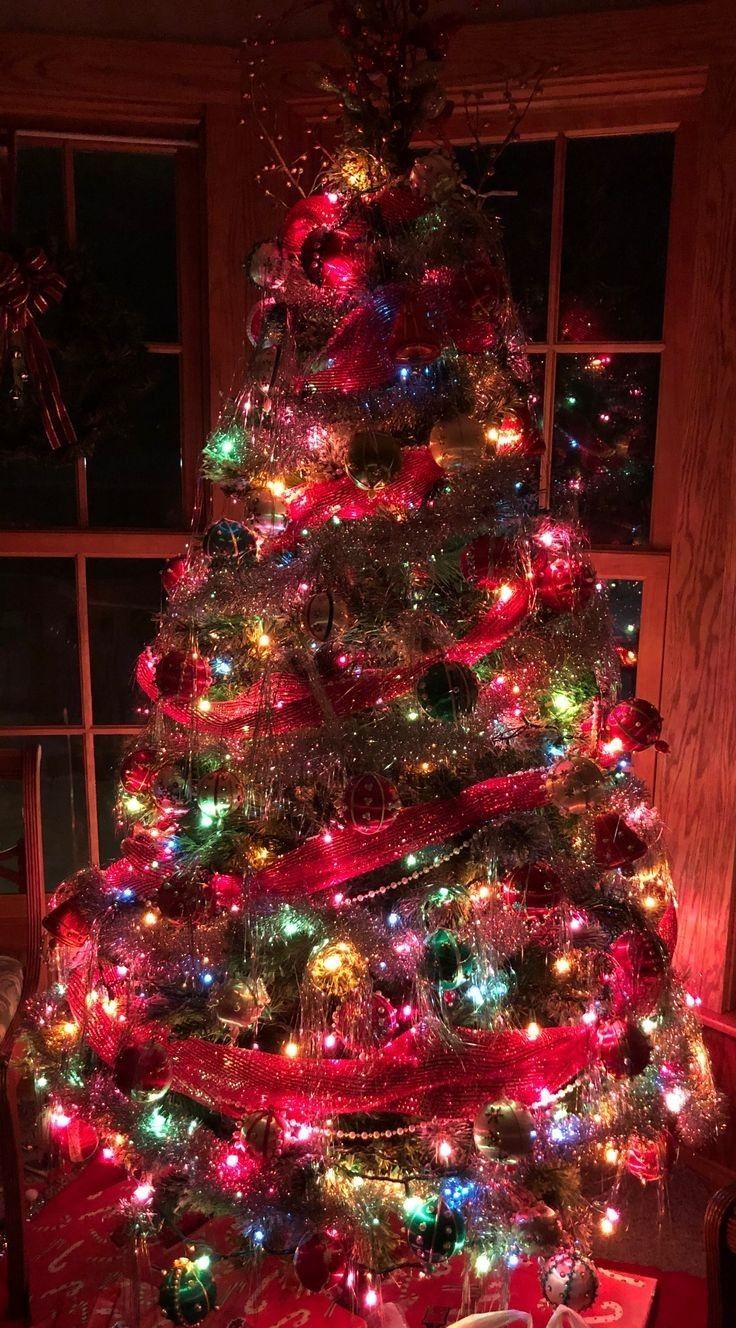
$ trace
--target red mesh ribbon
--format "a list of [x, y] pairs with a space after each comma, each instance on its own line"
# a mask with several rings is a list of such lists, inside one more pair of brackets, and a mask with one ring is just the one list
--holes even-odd
[[367, 836], [349, 827], [334, 831], [328, 844], [318, 835], [258, 873], [255, 879], [257, 889], [271, 892], [309, 894], [333, 888], [345, 882], [388, 865], [404, 855], [444, 841], [506, 813], [529, 811], [549, 801], [547, 769], [540, 768], [493, 778], [469, 787], [457, 796], [404, 809], [379, 834]]
[[76, 435], [62, 398], [60, 387], [50, 354], [35, 321], [36, 315], [41, 315], [62, 298], [66, 283], [60, 273], [54, 270], [42, 249], [28, 250], [22, 261], [17, 261], [7, 254], [0, 254], [0, 368], [4, 365], [11, 348], [11, 337], [22, 336], [27, 371], [34, 387], [41, 412], [45, 434], [52, 448], [74, 445]]
[[373, 492], [362, 490], [347, 476], [314, 484], [300, 497], [292, 502], [289, 509], [289, 525], [283, 534], [268, 543], [269, 554], [297, 543], [303, 528], [315, 529], [337, 514], [341, 520], [358, 520], [380, 509], [402, 512], [420, 507], [444, 473], [431, 456], [428, 447], [408, 449], [403, 456], [401, 469], [396, 480], [383, 489]]
[[[324, 717], [310, 684], [290, 673], [274, 673], [260, 680], [237, 697], [222, 701], [212, 700], [207, 711], [198, 710], [187, 698], [160, 697], [155, 678], [156, 659], [147, 650], [139, 657], [136, 673], [138, 684], [146, 695], [158, 704], [162, 712], [174, 721], [211, 736], [224, 736], [240, 733], [244, 738], [284, 732], [320, 724]], [[527, 581], [512, 583], [512, 593], [506, 598], [497, 600], [469, 633], [442, 654], [426, 656], [418, 663], [395, 670], [366, 670], [358, 677], [352, 676], [326, 681], [322, 689], [327, 703], [337, 717], [341, 717], [397, 699], [411, 690], [421, 675], [440, 657], [470, 666], [502, 644], [528, 613], [530, 601], [530, 590]]]
[[380, 386], [389, 381], [396, 373], [396, 364], [390, 348], [390, 335], [396, 318], [398, 297], [396, 288], [386, 287], [374, 291], [369, 302], [351, 310], [342, 320], [305, 378], [305, 385], [315, 392], [349, 392], [369, 390]]
[[[532, 1042], [522, 1031], [486, 1032], [464, 1030], [462, 1045], [451, 1044], [422, 1024], [397, 1038], [384, 1049], [358, 1060], [335, 1061], [305, 1057], [292, 1060], [280, 1055], [211, 1043], [194, 1038], [169, 1043], [173, 1072], [172, 1090], [236, 1118], [250, 1110], [267, 1106], [316, 1121], [337, 1113], [397, 1111], [459, 1118], [472, 1116], [483, 1101], [506, 1095], [531, 1105], [545, 1088], [552, 1093], [583, 1072], [591, 1057], [591, 1035], [586, 1025], [546, 1029]], [[79, 968], [69, 977], [68, 998], [73, 1014], [85, 1028], [87, 1044], [107, 1063], [113, 1062], [127, 1029], [104, 1012], [100, 1002], [86, 1008], [87, 969]], [[168, 1029], [147, 1023], [141, 1033], [168, 1042]], [[115, 984], [112, 973], [105, 981]]]

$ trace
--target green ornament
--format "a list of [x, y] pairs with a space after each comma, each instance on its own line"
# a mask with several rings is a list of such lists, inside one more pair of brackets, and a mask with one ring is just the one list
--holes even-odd
[[465, 1242], [465, 1224], [461, 1212], [449, 1207], [441, 1197], [435, 1196], [423, 1201], [418, 1200], [408, 1215], [406, 1223], [407, 1240], [410, 1248], [428, 1268], [448, 1260], [461, 1250]]
[[449, 722], [453, 722], [473, 711], [478, 700], [478, 683], [474, 671], [469, 667], [458, 663], [439, 661], [431, 666], [419, 681], [417, 692], [419, 701], [425, 711], [434, 718]]
[[165, 1275], [160, 1289], [159, 1304], [165, 1316], [175, 1325], [191, 1325], [201, 1323], [212, 1309], [216, 1309], [216, 1286], [206, 1258], [193, 1261], [184, 1257], [175, 1260], [172, 1266]]
[[472, 900], [466, 887], [460, 884], [436, 886], [428, 893], [421, 906], [421, 915], [426, 926], [435, 927], [445, 924], [450, 927], [460, 925], [468, 921], [472, 910]]
[[425, 947], [425, 970], [428, 978], [444, 989], [457, 987], [471, 975], [473, 965], [471, 948], [452, 932], [443, 928], [439, 928], [428, 936]]

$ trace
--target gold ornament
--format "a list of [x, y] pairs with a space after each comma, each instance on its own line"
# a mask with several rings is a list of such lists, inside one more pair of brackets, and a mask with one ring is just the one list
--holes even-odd
[[368, 428], [357, 430], [352, 436], [348, 445], [345, 462], [345, 467], [348, 475], [359, 488], [372, 491], [384, 488], [398, 476], [402, 462], [402, 453], [400, 444], [394, 436], [386, 432]]
[[547, 780], [547, 787], [551, 802], [561, 811], [567, 814], [581, 814], [602, 801], [609, 789], [609, 779], [605, 772], [590, 758], [582, 758], [572, 761], [560, 761], [553, 767]]
[[223, 987], [217, 999], [215, 1007], [218, 1019], [223, 1023], [234, 1028], [249, 1028], [257, 1022], [270, 1000], [268, 990], [260, 978], [248, 978], [230, 983]]
[[481, 462], [486, 451], [486, 442], [483, 424], [469, 415], [458, 415], [448, 419], [437, 422], [432, 429], [429, 442], [429, 450], [436, 463], [445, 471], [463, 471], [477, 467]]
[[366, 959], [350, 940], [343, 939], [335, 941], [326, 941], [312, 951], [307, 966], [307, 972], [312, 985], [324, 995], [342, 998], [355, 991], [367, 974], [368, 964]]

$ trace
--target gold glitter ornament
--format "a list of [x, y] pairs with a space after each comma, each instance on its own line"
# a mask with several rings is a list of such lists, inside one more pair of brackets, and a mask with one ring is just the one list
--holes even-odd
[[366, 977], [368, 970], [368, 961], [352, 942], [346, 939], [339, 940], [327, 940], [313, 950], [307, 964], [307, 972], [312, 985], [324, 995], [338, 998], [342, 998], [354, 991]]

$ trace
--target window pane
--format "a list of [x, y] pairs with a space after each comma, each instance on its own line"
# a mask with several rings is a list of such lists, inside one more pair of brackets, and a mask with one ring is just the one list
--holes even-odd
[[607, 592], [616, 649], [621, 663], [623, 697], [632, 697], [635, 693], [643, 590], [643, 581], [623, 580], [617, 579], [607, 581]]
[[90, 525], [108, 528], [180, 528], [183, 523], [181, 484], [181, 459], [179, 433], [179, 358], [175, 355], [150, 355], [152, 385], [151, 389], [131, 404], [129, 423], [117, 446], [110, 441], [87, 462]]
[[145, 721], [142, 709], [144, 699], [134, 681], [135, 662], [140, 652], [155, 633], [154, 617], [161, 609], [161, 571], [164, 563], [146, 559], [90, 559], [87, 564], [87, 576], [92, 677], [93, 711], [95, 723], [112, 724]]
[[575, 139], [568, 142], [567, 151], [561, 285], [560, 326], [562, 339], [575, 341], [616, 340], [656, 340], [661, 338], [674, 138], [672, 133], [615, 137]]
[[[89, 857], [82, 738], [77, 736], [63, 737], [59, 736], [34, 739], [42, 748], [41, 773], [42, 825], [46, 890], [51, 891], [69, 874], [87, 865]], [[16, 842], [22, 830], [20, 781], [0, 781], [0, 847], [7, 847]], [[20, 745], [18, 738], [3, 737], [0, 742], [4, 747]], [[0, 881], [0, 890], [6, 890]]]
[[0, 558], [0, 637], [5, 647], [0, 654], [0, 723], [29, 725], [79, 723], [81, 718], [76, 613], [75, 565], [71, 559], [19, 558]]
[[76, 150], [74, 158], [78, 242], [93, 257], [95, 269], [106, 286], [142, 318], [145, 339], [170, 342], [177, 339], [176, 186], [176, 157], [172, 154], [90, 151]]
[[74, 468], [72, 464], [57, 465], [52, 461], [49, 448], [49, 459], [46, 463], [23, 455], [13, 456], [0, 455], [0, 527], [9, 529], [28, 528], [57, 528], [74, 526], [76, 522], [76, 492]]
[[612, 355], [585, 354], [558, 357], [553, 451], [552, 500], [556, 511], [581, 518], [594, 545], [603, 546], [641, 545], [648, 541], [659, 380], [659, 355]]
[[50, 241], [63, 242], [65, 238], [65, 213], [62, 148], [26, 146], [21, 143], [18, 147], [16, 165], [15, 230], [20, 239], [27, 245], [38, 243], [46, 246]]
[[118, 848], [121, 835], [115, 823], [113, 811], [118, 791], [118, 775], [123, 752], [130, 743], [130, 737], [122, 735], [107, 735], [95, 738], [95, 773], [97, 797], [98, 827], [101, 864], [105, 864], [118, 856]]
[[486, 204], [501, 220], [503, 244], [507, 259], [513, 295], [518, 307], [526, 337], [530, 340], [546, 340], [546, 330], [554, 156], [554, 143], [549, 141], [511, 144], [500, 154], [490, 179], [482, 182], [492, 150], [484, 147], [480, 153], [471, 148], [458, 148], [457, 157], [471, 184], [493, 192]]

